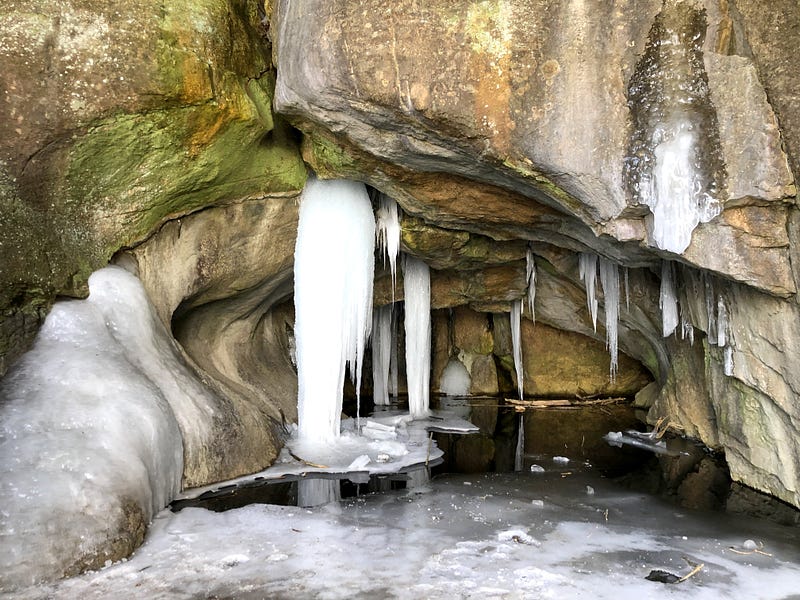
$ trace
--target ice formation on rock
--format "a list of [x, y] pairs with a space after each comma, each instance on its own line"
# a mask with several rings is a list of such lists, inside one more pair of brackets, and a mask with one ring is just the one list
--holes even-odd
[[598, 304], [596, 296], [597, 255], [592, 253], [579, 253], [579, 271], [580, 279], [584, 281], [587, 301], [587, 306], [590, 312], [594, 329], [596, 331]]
[[512, 348], [515, 371], [519, 396], [520, 400], [524, 398], [524, 378], [522, 356], [521, 331], [521, 326], [522, 300], [516, 300], [511, 303], [510, 318], [510, 323], [512, 343]]
[[423, 261], [406, 254], [404, 263], [406, 365], [408, 388], [409, 410], [412, 418], [421, 418], [429, 415], [429, 396], [431, 341], [430, 300], [430, 269]]
[[690, 245], [693, 231], [700, 222], [708, 222], [720, 212], [719, 202], [703, 191], [697, 179], [697, 174], [692, 162], [692, 157], [696, 152], [696, 135], [690, 122], [681, 120], [664, 125], [663, 132], [664, 139], [654, 148], [655, 164], [651, 189], [642, 194], [642, 201], [649, 206], [653, 214], [652, 239], [658, 248], [680, 254]]
[[108, 540], [119, 538], [139, 510], [144, 525], [180, 491], [185, 449], [182, 438], [192, 441], [192, 448], [204, 443], [211, 416], [213, 396], [183, 362], [170, 337], [153, 310], [138, 279], [120, 267], [107, 267], [90, 275], [88, 299], [57, 302], [48, 315], [31, 350], [23, 356], [0, 384], [0, 479], [0, 540], [0, 587], [61, 576], [79, 560], [89, 560], [112, 549]]
[[379, 251], [384, 260], [388, 258], [391, 270], [393, 297], [396, 283], [396, 263], [399, 252], [400, 236], [399, 210], [396, 201], [382, 192], [379, 197], [376, 213], [376, 235]]
[[443, 394], [450, 396], [465, 396], [469, 394], [471, 383], [471, 378], [469, 373], [463, 363], [456, 358], [452, 358], [448, 363], [443, 372], [440, 380], [439, 391]]
[[302, 194], [295, 255], [295, 333], [297, 348], [298, 386], [298, 435], [301, 440], [330, 441], [339, 436], [344, 376], [348, 365], [358, 393], [360, 389], [361, 365], [365, 344], [372, 325], [372, 289], [374, 264], [375, 222], [366, 187], [361, 183], [343, 180], [326, 181], [310, 178]]
[[617, 372], [618, 364], [618, 330], [620, 299], [619, 268], [617, 264], [604, 258], [600, 257], [598, 262], [600, 279], [604, 297], [604, 307], [607, 345], [610, 355], [610, 379], [614, 380]]
[[662, 314], [662, 336], [667, 337], [674, 332], [679, 323], [677, 297], [675, 291], [673, 265], [670, 261], [662, 261], [662, 267], [659, 304]]
[[376, 308], [373, 312], [372, 341], [373, 398], [376, 405], [389, 405], [389, 388], [392, 344], [395, 342], [392, 329], [393, 319], [393, 303]]

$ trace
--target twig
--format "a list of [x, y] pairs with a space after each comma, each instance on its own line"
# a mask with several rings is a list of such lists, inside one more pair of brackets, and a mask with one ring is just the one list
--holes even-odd
[[692, 562], [687, 558], [683, 556], [683, 558], [689, 565], [693, 567], [692, 571], [691, 571], [686, 575], [678, 579], [676, 583], [680, 583], [686, 580], [700, 572], [704, 567], [704, 563], [697, 564]]
[[290, 456], [296, 460], [306, 465], [311, 467], [325, 469], [329, 468], [328, 466], [314, 463], [303, 459], [293, 453], [289, 451]]

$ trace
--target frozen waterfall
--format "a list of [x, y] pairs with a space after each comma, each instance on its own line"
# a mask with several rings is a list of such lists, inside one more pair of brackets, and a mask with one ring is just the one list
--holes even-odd
[[409, 410], [412, 418], [421, 418], [429, 415], [429, 391], [431, 355], [430, 285], [430, 274], [429, 267], [419, 259], [406, 254], [404, 264], [405, 319], [406, 353], [406, 364], [408, 387]]
[[513, 357], [518, 390], [520, 400], [524, 398], [523, 389], [524, 376], [523, 369], [521, 339], [521, 326], [522, 300], [516, 300], [511, 303], [510, 321]]
[[325, 181], [310, 178], [302, 194], [294, 265], [298, 388], [298, 437], [302, 440], [325, 442], [339, 437], [344, 377], [348, 365], [357, 390], [360, 390], [361, 364], [365, 345], [372, 323], [372, 291], [374, 263], [375, 221], [365, 184], [342, 180]]
[[696, 152], [696, 136], [688, 120], [676, 119], [660, 128], [663, 140], [654, 148], [655, 164], [650, 189], [643, 190], [642, 199], [650, 208], [653, 214], [652, 238], [657, 247], [680, 255], [689, 246], [693, 230], [701, 222], [708, 222], [720, 212], [719, 202], [703, 191], [698, 174], [692, 163], [692, 158]]

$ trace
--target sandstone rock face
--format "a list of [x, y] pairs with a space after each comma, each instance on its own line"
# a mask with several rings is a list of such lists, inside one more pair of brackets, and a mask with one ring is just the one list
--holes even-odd
[[[797, 318], [797, 217], [793, 168], [798, 166], [798, 89], [791, 43], [800, 21], [800, 8], [782, 1], [779, 13], [749, 0], [731, 2], [666, 0], [632, 4], [623, 0], [598, 4], [512, 0], [485, 2], [293, 2], [277, 1], [272, 26], [278, 75], [275, 107], [304, 132], [303, 157], [319, 174], [363, 179], [396, 198], [415, 225], [403, 234], [408, 250], [439, 265], [452, 290], [456, 279], [447, 268], [472, 236], [483, 235], [504, 244], [526, 242], [537, 255], [536, 321], [604, 341], [604, 299], [601, 293], [597, 333], [587, 315], [585, 283], [578, 276], [576, 252], [593, 252], [620, 264], [626, 282], [619, 322], [619, 348], [646, 366], [656, 379], [650, 419], [667, 416], [676, 428], [726, 451], [733, 478], [800, 507], [800, 479], [797, 472], [796, 344], [791, 343]], [[670, 120], [685, 119], [699, 149], [687, 159], [700, 187], [720, 207], [719, 215], [705, 214], [683, 253], [659, 249], [653, 217], [642, 195], [661, 159], [655, 150]], [[505, 294], [493, 295], [487, 286], [461, 288], [437, 306], [463, 304], [500, 313], [525, 292], [524, 263], [517, 272]], [[661, 264], [664, 259], [677, 263], [679, 327], [669, 340], [663, 337], [659, 304]], [[419, 222], [453, 231], [448, 250], [435, 249], [447, 236], [421, 236]], [[675, 94], [693, 98], [685, 111], [673, 102]], [[730, 317], [721, 338], [716, 326], [721, 312]]]
[[4, 92], [0, 101], [0, 308], [3, 314], [0, 342], [0, 371], [29, 344], [39, 310], [48, 306], [55, 294], [85, 295], [88, 273], [104, 265], [116, 250], [142, 240], [162, 221], [213, 203], [301, 187], [306, 175], [293, 144], [285, 141], [285, 128], [271, 117], [273, 77], [256, 2], [250, 0], [156, 1], [139, 0], [118, 6], [100, 2], [5, 2], [0, 10], [0, 58], [4, 66], [0, 81]]

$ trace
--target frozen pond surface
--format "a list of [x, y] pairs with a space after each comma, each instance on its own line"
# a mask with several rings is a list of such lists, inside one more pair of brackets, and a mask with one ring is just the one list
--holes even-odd
[[[22, 598], [396, 598], [580, 598], [639, 599], [800, 598], [800, 543], [797, 530], [739, 516], [690, 512], [650, 497], [623, 490], [574, 464], [544, 459], [536, 461], [546, 472], [516, 474], [450, 475], [423, 482], [415, 476], [407, 489], [346, 499], [312, 509], [271, 505], [253, 505], [220, 514], [192, 507], [175, 514], [165, 510], [156, 517], [145, 544], [127, 561], [53, 586], [32, 588], [12, 596]], [[662, 569], [682, 576], [692, 571], [685, 559], [705, 567], [683, 583], [668, 585], [644, 579], [653, 569]]]

